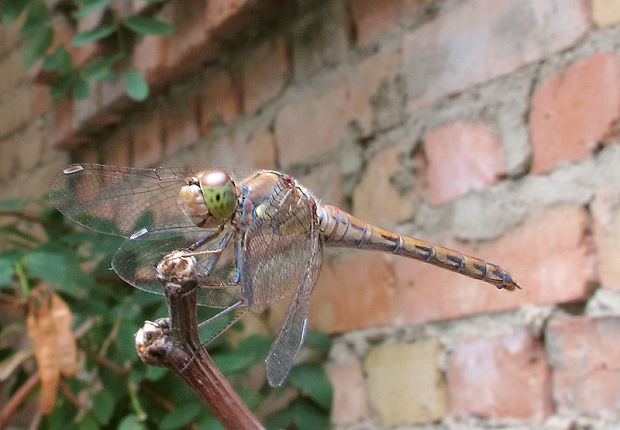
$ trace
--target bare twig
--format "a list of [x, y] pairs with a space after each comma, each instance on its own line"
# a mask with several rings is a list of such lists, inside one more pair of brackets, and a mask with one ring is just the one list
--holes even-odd
[[[169, 310], [169, 318], [163, 318], [154, 322], [146, 322], [144, 327], [136, 334], [136, 346], [139, 356], [145, 363], [167, 368], [174, 372], [188, 384], [201, 398], [224, 427], [228, 429], [264, 429], [256, 417], [252, 414], [216, 366], [214, 361], [202, 346], [198, 333], [196, 305], [197, 287], [195, 276], [184, 276], [176, 273], [166, 277], [164, 289]], [[169, 261], [168, 256], [163, 259]]]
[[40, 382], [40, 373], [36, 372], [30, 376], [30, 377], [19, 389], [6, 404], [2, 410], [0, 410], [0, 429], [4, 429], [8, 421], [15, 411], [23, 402], [28, 395]]

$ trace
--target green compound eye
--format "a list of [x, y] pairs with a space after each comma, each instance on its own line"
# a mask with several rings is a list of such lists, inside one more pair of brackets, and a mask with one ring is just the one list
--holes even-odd
[[236, 206], [236, 198], [234, 185], [229, 175], [225, 172], [221, 170], [210, 170], [201, 172], [198, 176], [203, 196], [207, 207], [211, 215], [221, 220], [227, 219], [234, 213]]

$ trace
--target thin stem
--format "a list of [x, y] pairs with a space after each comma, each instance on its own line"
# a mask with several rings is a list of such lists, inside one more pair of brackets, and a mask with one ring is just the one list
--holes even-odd
[[27, 279], [22, 265], [20, 262], [16, 262], [15, 265], [15, 271], [18, 277], [22, 293], [22, 297], [25, 299], [29, 297], [30, 287]]
[[19, 389], [6, 404], [2, 410], [0, 410], [0, 429], [4, 429], [8, 421], [18, 407], [22, 404], [25, 399], [40, 382], [40, 372], [36, 372], [29, 377]]

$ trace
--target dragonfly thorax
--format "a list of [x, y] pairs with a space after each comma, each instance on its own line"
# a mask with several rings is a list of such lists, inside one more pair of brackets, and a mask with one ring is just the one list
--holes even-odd
[[199, 172], [196, 176], [188, 178], [185, 185], [181, 189], [179, 195], [181, 206], [185, 214], [198, 226], [207, 228], [216, 226], [220, 224], [231, 217], [235, 211], [237, 200], [236, 186], [227, 172], [217, 169], [210, 169]]

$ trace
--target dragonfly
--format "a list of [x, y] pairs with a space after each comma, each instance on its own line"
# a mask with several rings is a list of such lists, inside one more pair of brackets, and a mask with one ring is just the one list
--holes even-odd
[[290, 304], [280, 331], [272, 345], [265, 361], [268, 382], [273, 386], [281, 386], [292, 367], [303, 343], [307, 327], [311, 293], [319, 275], [324, 247], [342, 247], [380, 251], [418, 260], [480, 280], [509, 291], [519, 288], [509, 273], [499, 266], [423, 240], [399, 234], [367, 223], [334, 206], [323, 204], [293, 177], [279, 171], [261, 170], [245, 175], [236, 175], [224, 169], [187, 167], [136, 168], [95, 164], [72, 164], [61, 171], [51, 183], [50, 199], [61, 213], [80, 224], [96, 231], [126, 238], [112, 259], [112, 268], [120, 278], [135, 287], [153, 293], [164, 294], [155, 268], [169, 252], [181, 249], [185, 256], [196, 258], [197, 304], [223, 309], [217, 316], [236, 310], [232, 323], [247, 311], [261, 312], [277, 301], [290, 297]]

